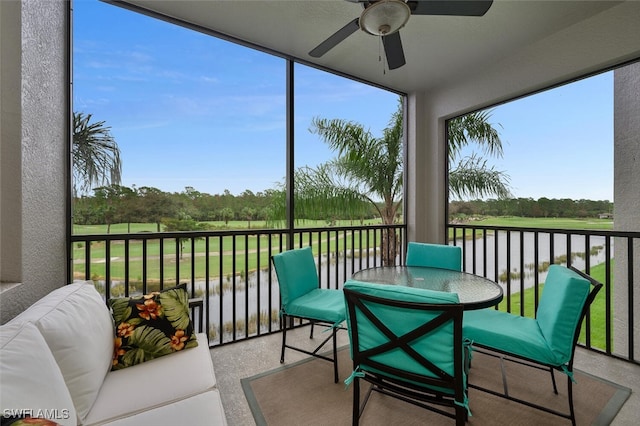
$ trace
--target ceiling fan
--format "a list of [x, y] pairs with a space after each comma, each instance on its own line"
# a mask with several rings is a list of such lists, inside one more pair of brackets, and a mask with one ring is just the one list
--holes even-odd
[[364, 9], [360, 16], [351, 21], [309, 52], [310, 56], [319, 58], [359, 29], [369, 34], [382, 37], [385, 52], [389, 69], [397, 69], [406, 63], [399, 31], [407, 22], [411, 15], [439, 15], [462, 16], [483, 16], [492, 5], [493, 0], [419, 0], [415, 1], [395, 0], [379, 0], [375, 1], [347, 0], [356, 3], [361, 3]]

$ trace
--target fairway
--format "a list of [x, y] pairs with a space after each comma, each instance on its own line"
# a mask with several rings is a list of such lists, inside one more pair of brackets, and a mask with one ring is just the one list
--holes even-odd
[[[111, 260], [110, 276], [112, 280], [125, 280], [125, 267], [129, 269], [130, 280], [142, 281], [143, 261], [147, 262], [145, 279], [152, 281], [160, 279], [159, 258], [161, 254], [165, 259], [162, 276], [189, 280], [204, 278], [206, 274], [206, 245], [208, 243], [209, 277], [218, 277], [221, 269], [229, 272], [235, 265], [239, 273], [244, 274], [268, 267], [270, 252], [279, 251], [287, 247], [285, 234], [281, 241], [278, 233], [271, 236], [260, 234], [259, 229], [267, 229], [265, 221], [252, 221], [250, 229], [248, 221], [206, 222], [208, 228], [213, 231], [226, 231], [255, 229], [257, 234], [248, 236], [213, 236], [208, 238], [208, 242], [203, 238], [182, 242], [174, 238], [147, 240], [146, 244], [139, 240], [121, 241], [116, 240], [107, 245], [104, 240], [92, 242], [90, 252], [91, 259], [89, 277], [95, 280], [104, 279], [107, 251]], [[559, 229], [609, 229], [613, 226], [610, 220], [589, 219], [498, 217], [471, 222], [475, 226], [537, 227]], [[366, 238], [365, 231], [352, 231], [356, 237], [344, 239], [344, 234], [327, 225], [325, 221], [302, 220], [296, 223], [297, 228], [322, 228], [322, 234], [332, 233], [327, 243], [322, 248], [323, 253], [341, 250], [347, 250], [357, 253], [360, 248], [359, 242]], [[132, 234], [157, 232], [157, 225], [153, 223], [119, 223], [109, 225], [74, 225], [74, 235]], [[86, 276], [85, 242], [75, 242], [73, 246], [74, 277], [81, 278]], [[369, 220], [362, 223], [351, 221], [337, 221], [336, 226], [380, 225], [380, 220]], [[305, 236], [302, 245], [308, 245], [309, 237], [314, 243], [314, 248], [317, 253], [317, 241], [327, 239], [318, 232]], [[380, 230], [375, 235], [376, 241], [380, 241]], [[124, 262], [125, 256], [130, 260], [127, 266]], [[299, 240], [294, 242], [294, 247], [300, 244]], [[482, 232], [477, 232], [475, 237], [480, 237]], [[450, 228], [450, 239], [454, 235]], [[222, 264], [219, 259], [222, 253]]]
[[[197, 238], [178, 238], [116, 239], [108, 241], [98, 238], [90, 243], [89, 253], [90, 259], [89, 263], [90, 271], [86, 272], [87, 262], [87, 247], [84, 241], [73, 242], [73, 256], [74, 278], [81, 279], [104, 280], [106, 276], [107, 256], [110, 261], [109, 278], [113, 281], [126, 281], [125, 276], [129, 277], [128, 281], [141, 282], [144, 278], [147, 282], [193, 280], [218, 277], [234, 273], [244, 276], [258, 270], [268, 268], [271, 255], [286, 249], [288, 235], [283, 232], [276, 232], [234, 235], [228, 231], [223, 234]], [[360, 256], [361, 249], [365, 249], [374, 241], [381, 242], [381, 229], [356, 229], [345, 232], [338, 228], [324, 228], [314, 232], [296, 233], [292, 245], [296, 247], [311, 245], [316, 253], [321, 251], [323, 254], [349, 252], [352, 257]], [[127, 224], [111, 225], [112, 235], [118, 234], [114, 230], [127, 229]], [[144, 230], [153, 225], [142, 224], [132, 224], [130, 228]], [[88, 236], [104, 229], [98, 227], [91, 229], [83, 227]]]

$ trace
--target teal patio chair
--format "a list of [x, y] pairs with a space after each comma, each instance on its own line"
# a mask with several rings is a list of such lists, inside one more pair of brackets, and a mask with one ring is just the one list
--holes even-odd
[[452, 246], [441, 244], [420, 243], [416, 242], [409, 242], [407, 247], [406, 266], [413, 266], [434, 267], [459, 271], [462, 271], [462, 249], [458, 246]]
[[[350, 338], [353, 373], [344, 383], [353, 387], [352, 423], [357, 426], [372, 391], [378, 392], [455, 419], [457, 425], [464, 425], [468, 415], [468, 403], [466, 391], [465, 358], [467, 351], [463, 348], [462, 325], [463, 305], [459, 303], [457, 294], [383, 284], [375, 284], [349, 280], [344, 285], [345, 302], [347, 307], [347, 326]], [[360, 380], [368, 382], [371, 386], [360, 403]]]
[[465, 338], [472, 340], [472, 347], [485, 353], [482, 349], [490, 350], [489, 354], [502, 358], [501, 365], [504, 371], [504, 361], [526, 361], [530, 366], [550, 372], [554, 391], [557, 395], [557, 390], [554, 371], [559, 370], [567, 375], [569, 413], [564, 413], [509, 395], [505, 375], [503, 374], [503, 393], [483, 388], [469, 382], [469, 386], [525, 405], [569, 419], [575, 425], [575, 415], [573, 401], [573, 358], [580, 332], [581, 323], [602, 285], [591, 277], [572, 267], [568, 268], [560, 265], [550, 265], [535, 318], [528, 318], [492, 309], [486, 309], [464, 312], [463, 331]]
[[[307, 247], [287, 251], [271, 256], [279, 284], [281, 304], [280, 314], [283, 321], [282, 345], [280, 362], [284, 364], [285, 352], [286, 348], [294, 350], [322, 359], [332, 362], [334, 366], [334, 382], [338, 383], [338, 370], [336, 340], [336, 334], [345, 319], [345, 309], [342, 291], [338, 290], [320, 288], [316, 266], [311, 247]], [[310, 338], [313, 339], [314, 324], [330, 328], [332, 332], [312, 351], [286, 344], [287, 330], [289, 324], [293, 318], [309, 321], [311, 325]], [[320, 350], [331, 338], [333, 342], [333, 358], [318, 353]]]

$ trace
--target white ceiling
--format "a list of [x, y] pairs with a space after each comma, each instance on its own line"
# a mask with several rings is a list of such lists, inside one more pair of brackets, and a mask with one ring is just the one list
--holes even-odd
[[[383, 72], [383, 64], [379, 62], [380, 44], [377, 37], [358, 31], [320, 58], [313, 58], [307, 53], [329, 36], [361, 13], [363, 5], [344, 0], [219, 1], [167, 0], [107, 0], [121, 5], [138, 7], [211, 30], [217, 33], [308, 63], [317, 65], [401, 92], [429, 91], [461, 81], [468, 80], [500, 63], [508, 64], [532, 46], [557, 37], [573, 37], [570, 43], [561, 46], [547, 60], [555, 63], [573, 55], [575, 50], [585, 50], [584, 30], [572, 32], [572, 28], [601, 14], [611, 14], [620, 3], [627, 3], [620, 13], [628, 14], [631, 9], [640, 19], [640, 1], [623, 2], [609, 1], [558, 1], [496, 0], [483, 17], [434, 16], [412, 15], [404, 28], [400, 31], [407, 64], [399, 69]], [[637, 28], [630, 28], [626, 19], [620, 28], [610, 28], [604, 33], [614, 43], [627, 43], [628, 47], [611, 53], [609, 58], [597, 58], [599, 66], [640, 57], [640, 39]]]

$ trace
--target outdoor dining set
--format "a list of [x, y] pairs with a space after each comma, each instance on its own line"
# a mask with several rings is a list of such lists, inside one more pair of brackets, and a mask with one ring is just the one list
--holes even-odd
[[[403, 266], [382, 266], [361, 270], [352, 275], [339, 290], [320, 288], [315, 260], [311, 247], [293, 249], [274, 255], [272, 259], [280, 287], [282, 316], [285, 325], [282, 335], [281, 364], [287, 348], [332, 362], [335, 382], [339, 382], [337, 361], [336, 332], [347, 329], [353, 366], [351, 375], [343, 381], [353, 389], [352, 424], [357, 425], [372, 392], [379, 392], [455, 419], [457, 425], [465, 424], [473, 407], [468, 390], [473, 388], [568, 419], [575, 424], [573, 397], [573, 359], [583, 319], [602, 284], [572, 266], [550, 265], [534, 318], [517, 315], [497, 308], [504, 296], [502, 286], [488, 278], [463, 272], [461, 246], [409, 242]], [[523, 363], [539, 374], [550, 374], [554, 393], [558, 394], [554, 371], [567, 375], [568, 412], [561, 412], [509, 394], [506, 381], [502, 392], [484, 388], [468, 379], [475, 350], [508, 361]], [[311, 338], [316, 324], [331, 330], [314, 351], [287, 344], [287, 325], [295, 319], [311, 323]], [[333, 345], [332, 352], [321, 352], [321, 348], [331, 340]], [[370, 384], [361, 398], [361, 381]]]

